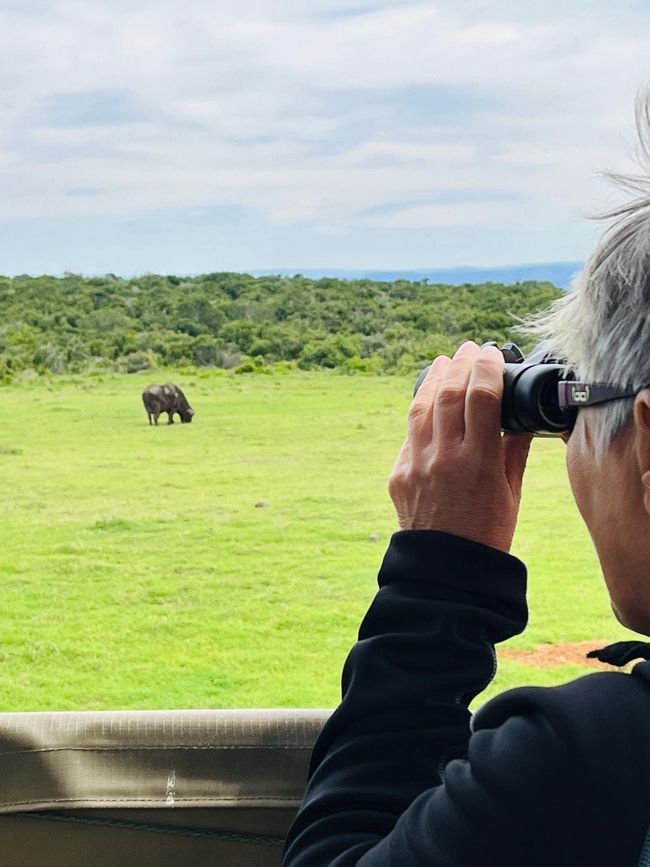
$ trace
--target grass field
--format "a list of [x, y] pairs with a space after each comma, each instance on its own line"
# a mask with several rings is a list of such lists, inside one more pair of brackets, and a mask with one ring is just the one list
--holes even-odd
[[[146, 384], [167, 379], [167, 374], [61, 380], [0, 389], [0, 581], [0, 710], [292, 706], [332, 707], [338, 703], [341, 667], [376, 588], [376, 574], [395, 522], [385, 483], [404, 434], [411, 380], [395, 377], [369, 378], [298, 372], [268, 376], [175, 375], [197, 412], [194, 424], [149, 428], [139, 395]], [[516, 647], [592, 639], [610, 641], [629, 635], [612, 617], [594, 553], [571, 497], [564, 471], [564, 447], [560, 441], [537, 441], [533, 447], [514, 550], [529, 566], [531, 620], [527, 632], [509, 643]], [[587, 670], [577, 665], [542, 670], [504, 659], [489, 693], [525, 683], [558, 683]]]

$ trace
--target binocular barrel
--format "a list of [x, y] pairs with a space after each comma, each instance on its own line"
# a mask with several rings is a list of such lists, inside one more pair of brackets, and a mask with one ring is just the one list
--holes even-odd
[[[526, 432], [542, 437], [558, 437], [571, 430], [575, 422], [577, 412], [576, 408], [561, 409], [559, 404], [558, 383], [567, 379], [567, 367], [563, 365], [537, 360], [544, 357], [539, 351], [534, 351], [527, 361], [519, 354], [521, 361], [514, 362], [507, 359], [514, 357], [510, 348], [514, 344], [508, 344], [508, 349], [501, 350], [506, 360], [504, 375], [504, 391], [502, 403], [501, 426], [503, 431], [512, 432]], [[414, 396], [424, 380], [431, 366], [428, 366], [418, 377], [414, 391]]]

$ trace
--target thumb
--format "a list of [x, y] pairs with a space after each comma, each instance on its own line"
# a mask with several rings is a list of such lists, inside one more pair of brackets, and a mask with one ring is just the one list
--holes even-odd
[[533, 436], [528, 434], [521, 434], [505, 433], [504, 437], [505, 467], [506, 478], [514, 496], [519, 500], [521, 492], [523, 477]]

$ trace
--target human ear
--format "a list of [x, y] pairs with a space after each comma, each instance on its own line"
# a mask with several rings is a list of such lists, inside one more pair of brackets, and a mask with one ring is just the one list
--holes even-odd
[[637, 462], [643, 488], [644, 506], [647, 514], [650, 515], [650, 389], [645, 389], [637, 395], [634, 406], [634, 421], [636, 437], [636, 444]]

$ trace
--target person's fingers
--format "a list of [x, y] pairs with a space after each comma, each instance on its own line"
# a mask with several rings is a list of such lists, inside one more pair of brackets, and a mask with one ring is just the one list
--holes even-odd
[[505, 467], [506, 477], [510, 488], [517, 501], [520, 499], [523, 477], [531, 444], [533, 439], [533, 435], [522, 433], [506, 433], [503, 437], [503, 441], [505, 457]]
[[447, 367], [450, 363], [450, 359], [446, 356], [442, 355], [436, 358], [432, 364], [426, 378], [422, 383], [413, 400], [409, 412], [409, 435], [416, 448], [423, 448], [430, 444], [432, 424], [431, 420], [435, 398], [440, 383], [444, 377]]
[[408, 436], [400, 448], [400, 451], [396, 459], [391, 475], [394, 475], [404, 467], [408, 465], [410, 461], [410, 454], [411, 450], [410, 439]]
[[409, 467], [411, 459], [411, 451], [410, 438], [407, 437], [401, 447], [392, 469], [389, 479], [388, 485], [390, 494], [393, 499], [395, 494], [399, 493], [399, 489], [402, 484]]
[[460, 347], [447, 367], [445, 376], [438, 388], [434, 404], [432, 424], [434, 440], [443, 443], [463, 441], [465, 425], [464, 418], [466, 393], [472, 367], [480, 350], [476, 343], [468, 341]]
[[495, 452], [501, 445], [501, 411], [504, 387], [503, 374], [505, 362], [502, 354], [496, 347], [488, 346], [481, 350], [472, 367], [465, 404], [465, 430], [464, 439], [480, 445], [482, 454], [488, 451]]

